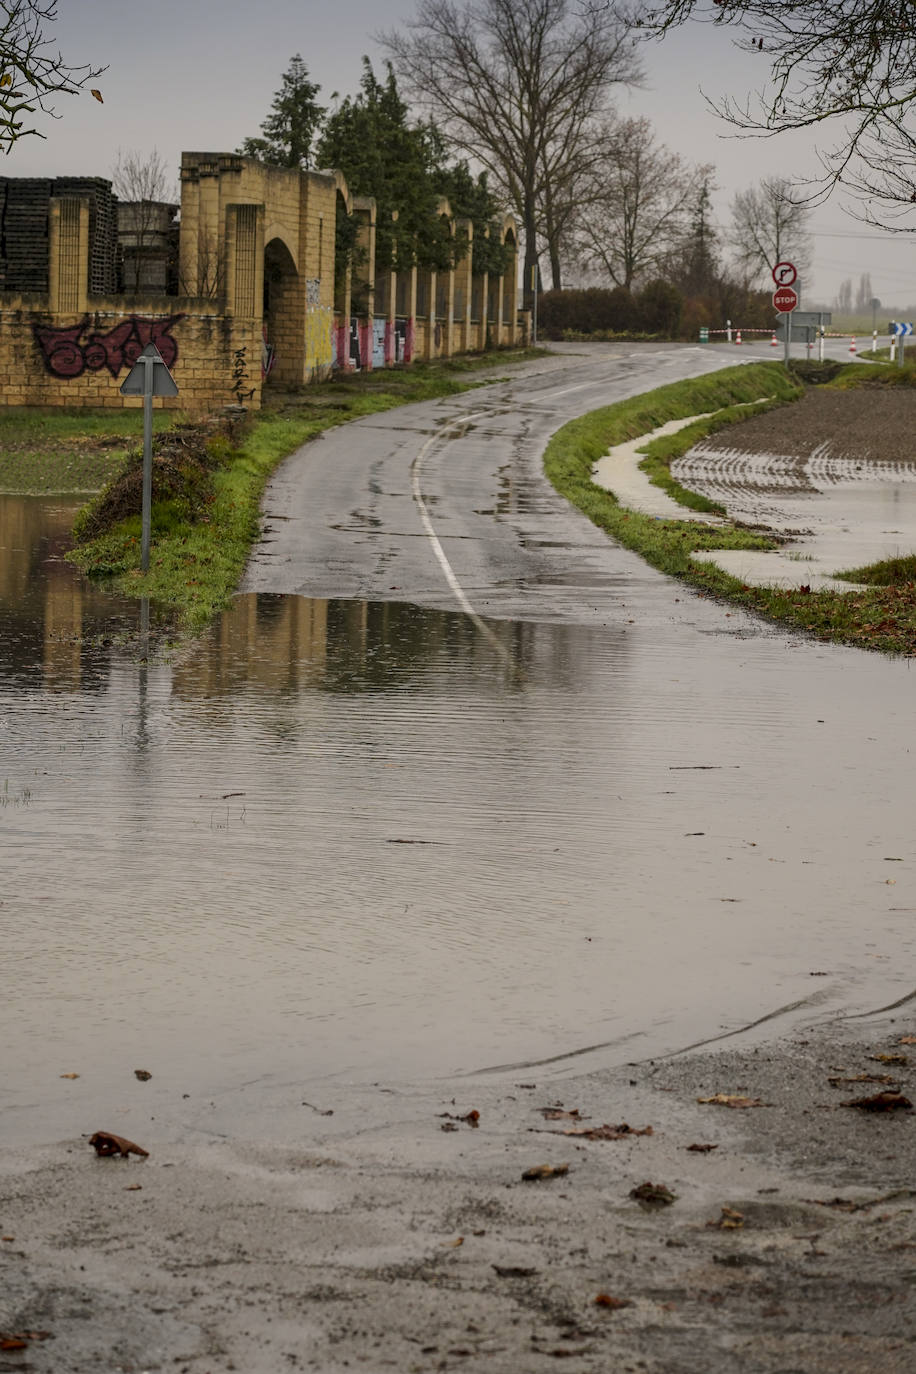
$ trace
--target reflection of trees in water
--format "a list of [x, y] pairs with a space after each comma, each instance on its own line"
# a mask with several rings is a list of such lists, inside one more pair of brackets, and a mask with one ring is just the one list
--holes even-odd
[[62, 691], [101, 691], [107, 680], [107, 652], [86, 643], [100, 637], [112, 637], [123, 629], [119, 616], [132, 626], [129, 610], [86, 580], [63, 558], [70, 545], [71, 522], [81, 503], [72, 499], [0, 495], [0, 677], [4, 685], [20, 684]]
[[[488, 635], [464, 613], [422, 608], [408, 603], [322, 600], [290, 595], [252, 594], [238, 597], [191, 660], [174, 667], [173, 692], [183, 699], [213, 698], [243, 687], [262, 687], [288, 696], [313, 687], [330, 693], [363, 693], [401, 688], [453, 694], [471, 688], [480, 671], [498, 679], [502, 691], [525, 692], [528, 681], [572, 691], [582, 683], [582, 636], [609, 634], [604, 630], [591, 631], [580, 626], [509, 621], [488, 621]], [[504, 650], [501, 655], [491, 636], [495, 637]]]

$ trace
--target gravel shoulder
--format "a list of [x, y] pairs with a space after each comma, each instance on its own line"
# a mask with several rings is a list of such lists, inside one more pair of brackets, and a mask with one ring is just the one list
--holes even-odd
[[[723, 1049], [573, 1076], [538, 1077], [538, 1069], [414, 1090], [377, 1085], [303, 1107], [295, 1084], [287, 1091], [302, 1124], [283, 1146], [182, 1131], [157, 1115], [144, 1130], [148, 1159], [96, 1158], [85, 1137], [0, 1156], [0, 1331], [51, 1334], [0, 1356], [0, 1369], [50, 1374], [177, 1369], [193, 1374], [232, 1370], [269, 1374], [285, 1369], [462, 1370], [513, 1374], [561, 1366], [572, 1371], [647, 1371], [651, 1374], [819, 1374], [904, 1374], [916, 1365], [916, 1192], [913, 1111], [868, 1112], [840, 1104], [891, 1087], [859, 1075], [890, 1076], [905, 1094], [910, 1067], [874, 1058], [914, 1053], [899, 1041], [915, 1028], [903, 1009], [894, 1020], [824, 1024], [769, 1044], [753, 1031]], [[676, 1201], [643, 1207], [629, 1195], [645, 1182], [666, 1186]], [[635, 1133], [594, 1141], [562, 1132], [627, 1122]], [[720, 1093], [749, 1097], [764, 1105], [733, 1108], [696, 1100]], [[540, 1164], [569, 1167], [552, 1178], [524, 1181], [523, 1171]], [[543, 1108], [580, 1114], [545, 1120]], [[479, 1111], [479, 1125], [459, 1119]]]

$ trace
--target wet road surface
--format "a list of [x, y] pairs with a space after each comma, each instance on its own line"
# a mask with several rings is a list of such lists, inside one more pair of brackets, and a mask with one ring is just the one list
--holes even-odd
[[[139, 665], [118, 647], [118, 627], [135, 612], [77, 580], [59, 560], [58, 533], [70, 516], [61, 503], [0, 502], [0, 788], [3, 1105], [6, 1137], [73, 1133], [73, 1098], [115, 1112], [134, 1067], [210, 1101], [231, 1096], [241, 1130], [245, 1090], [277, 1085], [406, 1080], [558, 1058], [599, 1045], [585, 1064], [635, 1060], [734, 1030], [783, 1007], [797, 1007], [775, 1022], [882, 1006], [910, 993], [913, 981], [912, 670], [909, 664], [791, 638], [694, 596], [602, 538], [548, 489], [538, 470], [544, 440], [569, 415], [710, 364], [715, 353], [668, 349], [643, 368], [609, 350], [571, 377], [569, 359], [549, 360], [536, 377], [346, 427], [284, 465], [264, 504], [273, 539], [254, 555], [244, 593], [194, 652], [174, 664]], [[435, 424], [476, 406], [486, 419], [439, 443]], [[467, 605], [449, 582], [436, 540]]]

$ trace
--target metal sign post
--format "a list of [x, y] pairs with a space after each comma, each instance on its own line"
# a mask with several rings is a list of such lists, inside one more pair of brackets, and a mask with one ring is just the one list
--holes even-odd
[[151, 510], [152, 460], [152, 396], [174, 396], [178, 394], [178, 388], [158, 350], [151, 342], [143, 350], [120, 388], [121, 395], [142, 395], [144, 404], [141, 560], [141, 572], [147, 573], [149, 565]]
[[898, 347], [897, 360], [898, 366], [903, 367], [904, 363], [905, 347], [905, 338], [912, 335], [914, 326], [911, 322], [902, 323], [900, 322], [892, 322], [888, 332], [895, 335], [895, 340]]

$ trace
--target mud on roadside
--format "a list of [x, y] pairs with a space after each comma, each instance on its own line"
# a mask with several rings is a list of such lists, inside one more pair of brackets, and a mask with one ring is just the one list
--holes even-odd
[[[233, 1369], [266, 1374], [285, 1369], [526, 1372], [542, 1369], [647, 1371], [651, 1374], [898, 1374], [916, 1365], [916, 1192], [913, 1112], [905, 1108], [871, 1112], [841, 1104], [894, 1087], [909, 1094], [912, 1018], [886, 1022], [865, 1039], [852, 1039], [849, 1022], [827, 1025], [783, 1040], [560, 1079], [522, 1070], [512, 1081], [456, 1082], [437, 1091], [373, 1086], [315, 1110], [289, 1089], [302, 1123], [284, 1147], [230, 1141], [218, 1130], [150, 1122], [147, 1160], [96, 1159], [84, 1139], [3, 1157], [0, 1175], [0, 1330], [51, 1334], [0, 1358], [0, 1368], [62, 1374], [175, 1368], [201, 1374]], [[642, 1206], [630, 1193], [646, 1182], [664, 1186], [676, 1201]], [[589, 1140], [581, 1131], [627, 1122], [634, 1132]], [[721, 1093], [762, 1103], [740, 1108], [698, 1101]], [[554, 1177], [525, 1181], [522, 1172], [541, 1163], [559, 1167]]]

